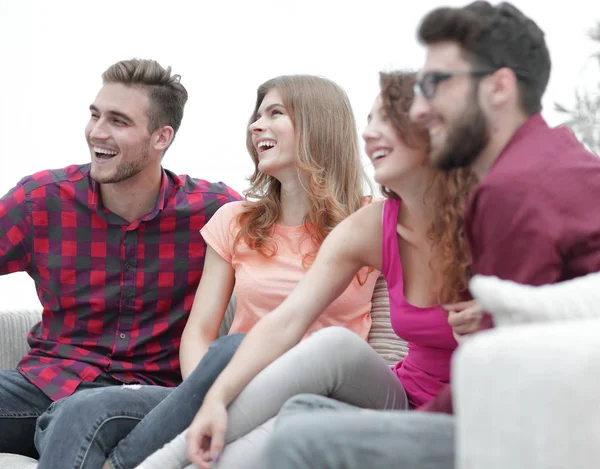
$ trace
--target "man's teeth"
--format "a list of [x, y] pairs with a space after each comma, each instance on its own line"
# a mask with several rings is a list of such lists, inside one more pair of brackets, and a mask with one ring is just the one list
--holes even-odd
[[433, 136], [434, 136], [440, 132], [441, 130], [442, 129], [438, 126], [434, 127], [429, 128], [429, 131], [430, 137]]
[[276, 142], [272, 141], [262, 141], [257, 144], [259, 150], [265, 148], [270, 148], [274, 147]]
[[389, 150], [378, 150], [373, 153], [372, 158], [375, 159], [381, 158], [386, 156], [389, 154]]
[[119, 151], [115, 151], [97, 147], [93, 147], [94, 152], [108, 155], [113, 156], [117, 155]]

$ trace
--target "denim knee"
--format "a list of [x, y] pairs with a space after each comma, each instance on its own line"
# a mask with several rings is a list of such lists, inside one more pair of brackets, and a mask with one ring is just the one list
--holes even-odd
[[349, 404], [328, 397], [315, 394], [303, 393], [304, 394], [299, 394], [288, 399], [279, 411], [279, 419], [285, 419], [291, 416], [298, 415], [305, 415], [309, 412], [316, 411], [359, 411], [359, 408]]
[[[86, 417], [86, 419], [95, 420], [96, 416], [107, 413], [108, 408], [107, 403], [105, 398], [107, 389], [102, 388], [100, 389], [91, 389], [77, 392], [70, 396], [54, 402], [49, 406], [46, 412], [39, 417], [38, 422], [38, 429], [43, 430], [49, 426], [55, 418], [66, 416], [72, 416], [78, 418]], [[68, 422], [75, 419], [66, 417]]]

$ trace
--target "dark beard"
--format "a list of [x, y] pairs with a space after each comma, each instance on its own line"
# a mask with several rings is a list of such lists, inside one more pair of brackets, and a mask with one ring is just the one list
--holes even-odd
[[446, 172], [456, 168], [468, 167], [472, 165], [489, 142], [490, 135], [488, 123], [479, 105], [473, 100], [466, 111], [465, 115], [450, 130], [445, 147], [436, 155], [432, 154], [434, 165], [439, 169]]

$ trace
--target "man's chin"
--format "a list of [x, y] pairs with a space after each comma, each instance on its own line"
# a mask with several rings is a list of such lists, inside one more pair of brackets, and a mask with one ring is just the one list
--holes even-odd
[[428, 160], [429, 164], [433, 167], [438, 169], [445, 170], [446, 166], [450, 164], [447, 152], [442, 149], [438, 149], [432, 148], [429, 153]]
[[117, 182], [113, 180], [115, 179], [114, 175], [100, 171], [96, 170], [92, 165], [92, 167], [90, 171], [90, 178], [96, 182], [96, 183], [103, 184], [107, 184], [115, 182]]
[[471, 161], [467, 161], [463, 159], [456, 158], [457, 155], [447, 152], [436, 155], [431, 155], [429, 160], [431, 165], [435, 167], [435, 168], [444, 172], [449, 172], [455, 169], [470, 166]]

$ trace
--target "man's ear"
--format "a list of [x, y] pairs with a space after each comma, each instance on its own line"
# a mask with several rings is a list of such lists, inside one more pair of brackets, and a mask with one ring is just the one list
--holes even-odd
[[511, 101], [518, 101], [518, 95], [519, 91], [518, 86], [518, 81], [514, 71], [506, 67], [498, 69], [488, 80], [488, 97], [490, 105], [495, 108], [502, 107]]
[[163, 126], [153, 132], [152, 141], [152, 147], [158, 151], [164, 152], [168, 147], [172, 141], [174, 136], [174, 129], [170, 126]]

